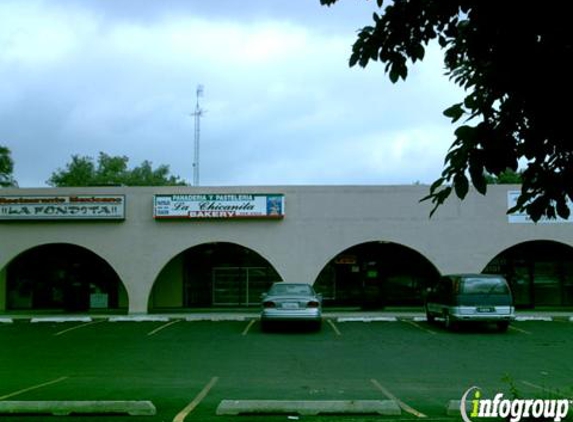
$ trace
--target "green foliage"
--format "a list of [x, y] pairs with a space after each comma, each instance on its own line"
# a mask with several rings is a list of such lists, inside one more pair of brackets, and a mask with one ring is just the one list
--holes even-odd
[[[446, 109], [443, 114], [454, 123], [465, 117], [463, 124], [455, 130], [455, 139], [445, 159], [444, 171], [425, 199], [435, 204], [432, 214], [449, 196], [452, 191], [462, 200], [468, 192], [468, 177], [478, 192], [485, 194], [487, 190], [486, 174], [498, 177], [508, 169], [517, 170], [519, 161], [527, 162], [522, 177], [522, 192], [513, 211], [526, 211], [535, 222], [543, 216], [568, 218], [570, 211], [566, 206], [567, 198], [573, 200], [573, 145], [568, 122], [571, 108], [567, 103], [573, 92], [573, 27], [570, 22], [567, 2], [551, 0], [542, 4], [537, 2], [462, 0], [395, 0], [373, 16], [373, 24], [360, 29], [350, 57], [350, 65], [367, 66], [370, 61], [382, 61], [386, 73], [392, 82], [408, 78], [408, 60], [413, 63], [424, 58], [424, 51], [430, 41], [436, 40], [444, 51], [444, 66], [450, 79], [465, 90], [466, 96], [463, 101]], [[339, 0], [321, 0], [321, 4], [332, 5]], [[378, 7], [382, 8], [383, 0], [377, 0]]]
[[10, 187], [18, 185], [12, 176], [14, 163], [11, 157], [11, 151], [6, 147], [0, 145], [0, 187]]
[[488, 184], [521, 184], [523, 179], [522, 178], [522, 172], [517, 172], [508, 168], [507, 170], [501, 173], [497, 176], [489, 175], [485, 175], [486, 180]]
[[186, 185], [184, 181], [177, 176], [170, 175], [169, 165], [161, 165], [154, 170], [151, 162], [146, 160], [139, 166], [129, 169], [128, 164], [129, 159], [125, 156], [110, 156], [101, 151], [96, 164], [92, 157], [73, 155], [71, 161], [67, 164], [65, 169], [59, 169], [53, 173], [47, 183], [51, 186], [59, 187], [86, 186], [164, 186]]

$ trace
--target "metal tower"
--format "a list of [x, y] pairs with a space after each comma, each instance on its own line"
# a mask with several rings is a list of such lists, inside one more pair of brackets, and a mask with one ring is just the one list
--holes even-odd
[[200, 106], [199, 102], [199, 98], [203, 96], [203, 85], [198, 85], [196, 91], [196, 104], [195, 111], [190, 115], [194, 116], [194, 150], [193, 173], [193, 186], [199, 186], [200, 180], [200, 120], [203, 115], [204, 111]]

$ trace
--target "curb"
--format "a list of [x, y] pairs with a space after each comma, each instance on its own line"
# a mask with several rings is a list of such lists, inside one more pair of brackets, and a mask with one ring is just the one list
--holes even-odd
[[223, 321], [242, 321], [240, 322], [246, 321], [250, 319], [255, 319], [259, 317], [250, 317], [238, 315], [215, 315], [211, 316], [205, 315], [197, 315], [195, 316], [187, 316], [184, 320], [189, 322], [206, 321], [212, 321], [216, 322]]
[[335, 320], [338, 322], [397, 322], [399, 318], [395, 317], [339, 317]]
[[[86, 323], [96, 320], [106, 320], [110, 322], [167, 322], [175, 320], [182, 320], [190, 322], [207, 321], [237, 321], [241, 322], [259, 319], [259, 314], [231, 313], [197, 313], [199, 314], [163, 315], [152, 314], [124, 315], [107, 316], [97, 315], [92, 316], [86, 315], [32, 316], [15, 317], [11, 316], [0, 317], [0, 324], [9, 324], [19, 321], [26, 321], [32, 323], [53, 323], [76, 322]], [[386, 316], [352, 314], [347, 316], [339, 312], [323, 312], [322, 317], [341, 323], [348, 322], [393, 322], [406, 321], [423, 322], [427, 321], [426, 316], [422, 314], [418, 315], [412, 314], [401, 315], [397, 313]], [[517, 315], [513, 321], [520, 322], [550, 322], [554, 321], [573, 322], [573, 315]]]
[[111, 317], [107, 320], [110, 322], [170, 322], [170, 317], [159, 316], [141, 315], [136, 316], [121, 316]]
[[151, 401], [0, 401], [0, 414], [50, 414], [56, 416], [67, 416], [71, 414], [127, 414], [133, 416], [152, 416], [156, 414], [156, 409]]
[[550, 322], [554, 320], [554, 318], [549, 316], [515, 316], [515, 321], [523, 322], [524, 321], [543, 321]]
[[304, 401], [272, 400], [222, 400], [217, 408], [216, 413], [218, 415], [261, 414], [286, 414], [315, 415], [327, 413], [330, 414], [375, 414], [391, 416], [401, 416], [401, 410], [395, 402], [390, 400], [348, 400]]
[[36, 317], [31, 319], [29, 323], [54, 323], [75, 322], [92, 322], [92, 317], [85, 317], [63, 316], [58, 317]]

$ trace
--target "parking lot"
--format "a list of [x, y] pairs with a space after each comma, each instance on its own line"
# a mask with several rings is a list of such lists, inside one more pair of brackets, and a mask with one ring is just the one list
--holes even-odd
[[[440, 326], [409, 318], [399, 318], [394, 321], [354, 321], [341, 318], [326, 318], [320, 331], [307, 330], [302, 326], [282, 326], [270, 332], [262, 332], [257, 319], [230, 321], [187, 321], [183, 317], [161, 321], [135, 322], [111, 322], [105, 318], [87, 321], [30, 323], [29, 319], [0, 324], [0, 401], [40, 401], [87, 400], [98, 401], [152, 401], [157, 411], [155, 416], [98, 415], [42, 416], [0, 415], [0, 420], [15, 421], [125, 421], [264, 421], [304, 420], [319, 421], [416, 420], [459, 420], [459, 416], [446, 415], [446, 406], [450, 400], [459, 400], [468, 387], [477, 386], [490, 396], [502, 391], [508, 398], [515, 392], [521, 397], [573, 397], [573, 322], [567, 320], [515, 322], [506, 333], [499, 333], [493, 327], [472, 326], [453, 333]], [[216, 415], [216, 409], [223, 400], [339, 401], [390, 400], [399, 405], [401, 416], [347, 414], [307, 416], [291, 412], [269, 415]]]

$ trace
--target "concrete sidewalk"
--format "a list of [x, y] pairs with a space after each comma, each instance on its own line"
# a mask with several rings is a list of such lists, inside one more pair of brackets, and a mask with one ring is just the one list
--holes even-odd
[[[0, 315], [0, 323], [12, 323], [16, 321], [28, 321], [32, 323], [45, 322], [88, 322], [98, 320], [107, 320], [111, 322], [168, 322], [172, 320], [201, 321], [247, 321], [259, 318], [259, 309], [203, 309], [185, 312], [150, 314], [125, 315], [98, 313], [73, 314], [57, 313], [20, 314], [20, 313]], [[394, 308], [375, 311], [365, 311], [353, 309], [327, 309], [323, 311], [323, 318], [343, 322], [389, 322], [402, 320], [425, 321], [425, 313], [422, 309], [414, 308]], [[516, 310], [516, 321], [566, 321], [573, 322], [573, 310], [545, 310]]]

